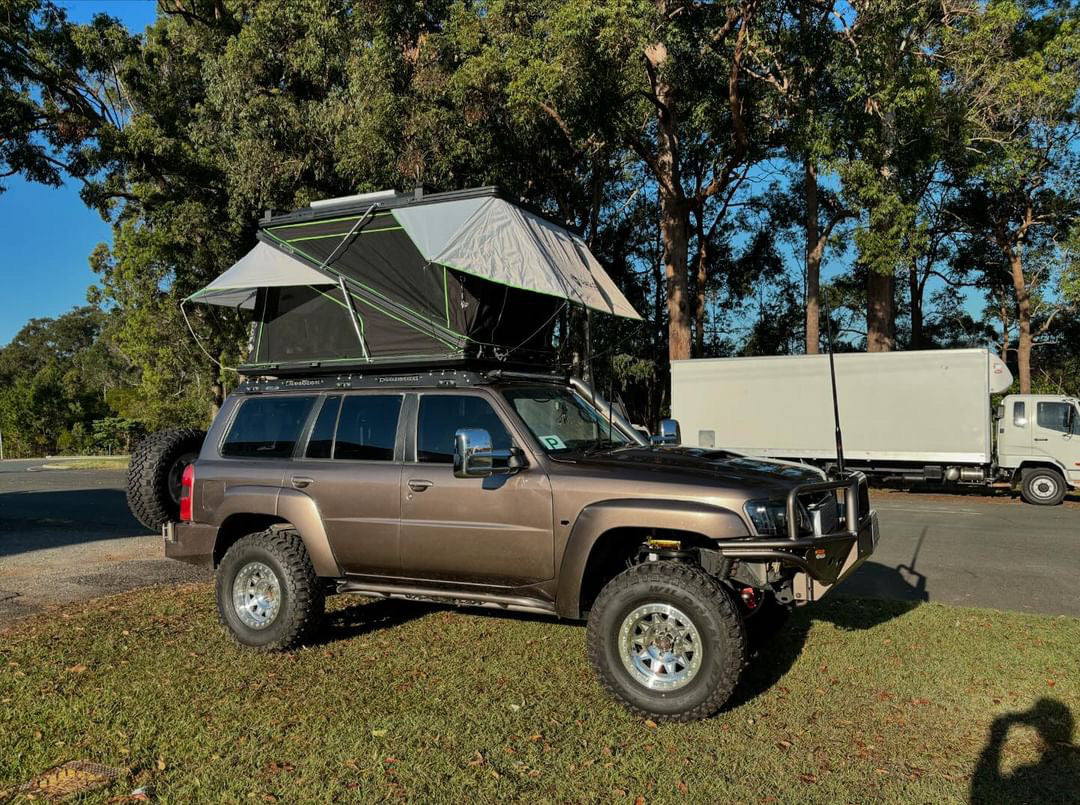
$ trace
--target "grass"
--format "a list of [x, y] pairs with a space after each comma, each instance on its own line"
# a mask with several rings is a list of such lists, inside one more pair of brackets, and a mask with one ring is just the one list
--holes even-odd
[[52, 470], [127, 470], [129, 463], [129, 456], [108, 456], [67, 459], [55, 459], [41, 465], [41, 469]]
[[[946, 802], [973, 801], [1062, 802], [1076, 795], [1080, 772], [1070, 721], [1080, 706], [1076, 675], [1080, 620], [923, 605], [836, 599], [803, 610], [754, 661], [732, 705], [712, 720], [686, 725], [652, 725], [605, 700], [583, 657], [584, 630], [578, 625], [524, 617], [508, 618], [406, 603], [333, 599], [325, 628], [314, 644], [289, 654], [261, 655], [237, 649], [217, 628], [209, 584], [133, 592], [17, 623], [0, 634], [0, 792], [66, 760], [85, 759], [129, 769], [127, 779], [86, 798], [101, 803], [141, 785], [165, 802], [479, 801], [626, 802]], [[997, 758], [987, 740], [1009, 728]]]

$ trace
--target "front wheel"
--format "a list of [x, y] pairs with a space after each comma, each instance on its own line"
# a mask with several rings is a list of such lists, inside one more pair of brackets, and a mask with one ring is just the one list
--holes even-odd
[[736, 687], [747, 659], [747, 637], [743, 619], [724, 586], [696, 567], [670, 562], [649, 562], [634, 566], [613, 579], [601, 592], [589, 614], [587, 633], [588, 657], [606, 692], [633, 712], [666, 721], [687, 721], [709, 717], [723, 706]]
[[220, 620], [235, 641], [244, 646], [265, 651], [290, 649], [301, 643], [317, 624], [324, 611], [324, 592], [314, 571], [302, 540], [296, 530], [278, 527], [243, 537], [228, 549], [216, 572], [216, 596]]
[[1066, 494], [1067, 490], [1064, 478], [1056, 470], [1041, 468], [1033, 468], [1022, 470], [1021, 496], [1026, 503], [1037, 505], [1056, 505], [1062, 502]]

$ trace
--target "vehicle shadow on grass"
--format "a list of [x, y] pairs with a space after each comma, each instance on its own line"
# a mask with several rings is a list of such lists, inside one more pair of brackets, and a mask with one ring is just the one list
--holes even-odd
[[[970, 794], [971, 805], [985, 805], [991, 803], [1044, 802], [1075, 802], [1080, 792], [1080, 747], [1073, 744], [1075, 718], [1065, 703], [1049, 698], [1042, 698], [1028, 711], [1008, 713], [995, 719], [990, 728], [989, 740], [982, 752], [973, 773]], [[1001, 769], [1002, 754], [1012, 726], [1026, 726], [1036, 731], [1040, 746], [1040, 757], [1036, 762], [1018, 766], [1006, 774]]]
[[322, 646], [402, 625], [421, 618], [441, 608], [438, 604], [397, 599], [359, 599], [354, 603], [327, 612], [318, 628], [306, 645]]
[[[842, 594], [834, 594], [822, 601], [798, 608], [784, 626], [771, 632], [766, 629], [756, 632], [751, 621], [751, 660], [739, 684], [725, 709], [733, 709], [754, 699], [771, 689], [786, 675], [802, 653], [813, 620], [828, 622], [845, 631], [859, 631], [875, 628], [907, 614], [927, 600], [924, 577], [914, 569], [917, 557], [918, 548], [911, 564], [891, 567], [868, 560], [857, 572], [863, 579], [857, 590], [850, 589], [848, 580], [843, 583]], [[851, 597], [853, 592], [861, 597]]]

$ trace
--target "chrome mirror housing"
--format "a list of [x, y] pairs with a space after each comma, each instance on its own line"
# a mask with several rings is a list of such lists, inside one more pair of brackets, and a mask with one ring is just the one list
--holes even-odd
[[676, 446], [681, 444], [681, 429], [677, 420], [671, 419], [664, 419], [659, 422], [657, 432], [651, 439], [652, 445]]
[[491, 436], [487, 430], [475, 428], [456, 430], [453, 459], [454, 476], [460, 478], [482, 478], [494, 475], [511, 474], [525, 467], [526, 463], [523, 451], [516, 446], [506, 450], [497, 450], [493, 449]]

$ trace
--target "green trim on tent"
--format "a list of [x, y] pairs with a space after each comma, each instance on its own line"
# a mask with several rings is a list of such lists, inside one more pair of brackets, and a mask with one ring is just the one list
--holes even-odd
[[[329, 266], [325, 265], [321, 261], [285, 240], [267, 231], [265, 232], [269, 237], [318, 266], [318, 270], [330, 272], [339, 277], [343, 276], [347, 282], [360, 287], [382, 301], [397, 305], [433, 328], [445, 329], [454, 337], [472, 341], [468, 336], [436, 323], [432, 321], [425, 315], [393, 301], [380, 292]], [[392, 318], [428, 335], [427, 331], [411, 323], [399, 318], [388, 311], [382, 311]], [[381, 309], [371, 303], [361, 299], [354, 294], [354, 298], [359, 299], [377, 310]], [[452, 345], [443, 338], [437, 335], [434, 337], [445, 344]]]
[[445, 311], [447, 325], [448, 329], [451, 325], [450, 318], [449, 305], [448, 282], [447, 269], [444, 265], [443, 269], [444, 291]]
[[[363, 215], [358, 213], [358, 215], [327, 219], [321, 219], [309, 222], [286, 224], [282, 224], [269, 228], [263, 231], [269, 231], [272, 229], [287, 229], [351, 221], [359, 220]], [[381, 216], [392, 215], [392, 211], [385, 211], [383, 212], [377, 212], [370, 216], [372, 220]]]
[[[354, 362], [375, 363], [391, 362], [406, 359], [429, 360], [433, 358], [430, 354], [394, 354], [368, 360], [362, 357], [329, 359], [302, 361], [260, 362], [256, 363], [242, 364], [240, 368], [280, 367], [321, 365], [333, 363]], [[464, 351], [456, 351], [440, 357], [439, 360], [448, 359], [454, 359], [464, 357]]]
[[[291, 244], [302, 241], [332, 238], [343, 238], [348, 233], [334, 233], [322, 235], [307, 236], [296, 238], [292, 238], [285, 241]], [[364, 229], [360, 230], [359, 235], [365, 235], [383, 232], [396, 231], [400, 231], [404, 227], [398, 226], [396, 227], [388, 227], [368, 230]]]

